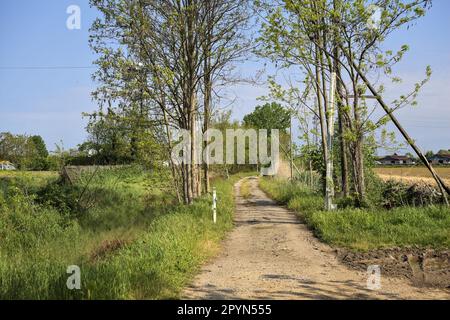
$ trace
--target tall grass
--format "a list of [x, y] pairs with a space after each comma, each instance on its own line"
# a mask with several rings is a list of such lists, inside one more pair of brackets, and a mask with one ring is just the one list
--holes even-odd
[[[162, 179], [161, 173], [148, 174], [137, 169], [103, 172], [92, 180], [80, 201], [80, 190], [86, 190], [85, 181], [81, 180], [75, 191], [49, 185], [49, 191], [30, 195], [12, 184], [0, 196], [0, 299], [148, 299], [177, 298], [183, 288], [204, 260], [216, 252], [220, 240], [231, 227], [234, 204], [232, 189], [237, 177], [225, 181], [218, 179], [214, 183], [218, 191], [218, 224], [212, 224], [211, 201], [207, 195], [190, 206], [176, 205], [167, 188], [171, 181]], [[69, 275], [66, 271], [69, 265], [78, 265], [81, 269], [81, 290], [69, 291], [65, 285]], [[54, 199], [62, 195], [69, 198], [74, 197], [81, 202], [80, 212], [75, 213], [59, 205]]]
[[400, 207], [389, 210], [374, 207], [365, 209], [343, 208], [333, 212], [323, 211], [323, 197], [300, 184], [293, 184], [287, 181], [267, 178], [262, 178], [260, 184], [262, 189], [278, 202], [287, 205], [290, 209], [295, 210], [320, 239], [330, 244], [357, 250], [366, 250], [380, 248], [414, 246], [438, 248], [450, 248], [450, 208], [442, 206], [411, 207], [411, 206]]

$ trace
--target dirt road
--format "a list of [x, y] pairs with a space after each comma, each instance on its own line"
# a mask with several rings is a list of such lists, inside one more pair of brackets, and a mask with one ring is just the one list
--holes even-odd
[[414, 287], [405, 279], [389, 278], [381, 276], [381, 290], [371, 290], [367, 289], [367, 273], [349, 269], [338, 261], [332, 248], [319, 242], [306, 227], [288, 210], [275, 204], [258, 187], [257, 178], [250, 178], [251, 196], [248, 200], [242, 198], [239, 191], [242, 181], [235, 186], [237, 204], [234, 229], [223, 244], [222, 253], [203, 268], [190, 287], [185, 290], [183, 297], [187, 299], [414, 299], [450, 299], [450, 294], [446, 291], [435, 289], [423, 289]]

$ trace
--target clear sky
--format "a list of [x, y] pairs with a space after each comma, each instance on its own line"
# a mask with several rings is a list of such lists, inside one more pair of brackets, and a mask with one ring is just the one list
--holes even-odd
[[[73, 147], [82, 142], [86, 135], [84, 128], [86, 123], [81, 116], [81, 112], [88, 112], [96, 109], [95, 103], [91, 101], [90, 93], [96, 86], [91, 80], [93, 56], [88, 45], [89, 28], [97, 13], [89, 7], [88, 0], [0, 0], [0, 132], [9, 131], [16, 133], [39, 134], [43, 136], [50, 150], [54, 149], [54, 144], [62, 140], [66, 148]], [[410, 44], [411, 50], [395, 71], [406, 81], [402, 84], [388, 91], [388, 98], [394, 97], [394, 93], [400, 94], [402, 88], [410, 88], [412, 84], [423, 78], [425, 68], [429, 63], [434, 71], [432, 80], [426, 87], [421, 95], [419, 106], [401, 111], [399, 117], [423, 149], [450, 149], [450, 0], [434, 0], [433, 7], [426, 17], [419, 21], [417, 25], [408, 31], [402, 31], [388, 41], [387, 45], [394, 50], [404, 44]], [[252, 110], [257, 103], [256, 98], [267, 93], [264, 86], [238, 85], [228, 90], [237, 96], [233, 104], [233, 115], [237, 120]], [[66, 10], [69, 5], [78, 5], [81, 9], [81, 30], [69, 30], [66, 26], [67, 15]], [[248, 75], [258, 70], [263, 63], [248, 62], [239, 66], [241, 75]], [[65, 67], [59, 69], [53, 67]]]

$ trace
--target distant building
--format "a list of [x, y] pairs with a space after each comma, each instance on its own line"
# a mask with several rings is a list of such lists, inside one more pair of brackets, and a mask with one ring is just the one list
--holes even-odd
[[403, 156], [395, 154], [393, 155], [388, 156], [378, 159], [378, 163], [380, 163], [382, 165], [413, 165], [415, 164], [414, 160], [406, 156]]
[[428, 159], [429, 162], [434, 165], [450, 165], [450, 153], [439, 153], [429, 158]]
[[16, 170], [16, 168], [11, 162], [7, 161], [4, 161], [0, 162], [0, 171], [12, 171]]

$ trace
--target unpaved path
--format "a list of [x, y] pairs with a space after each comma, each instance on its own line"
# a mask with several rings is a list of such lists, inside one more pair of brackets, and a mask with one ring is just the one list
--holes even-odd
[[332, 248], [319, 242], [312, 234], [305, 225], [299, 222], [293, 213], [277, 205], [260, 190], [256, 178], [250, 178], [251, 196], [248, 200], [241, 198], [239, 190], [242, 180], [235, 187], [237, 205], [235, 219], [235, 228], [224, 243], [222, 253], [203, 268], [190, 287], [186, 289], [183, 295], [185, 299], [450, 299], [450, 294], [446, 291], [435, 289], [423, 289], [414, 287], [405, 279], [381, 277], [382, 290], [374, 291], [367, 289], [367, 273], [349, 269], [338, 261]]

